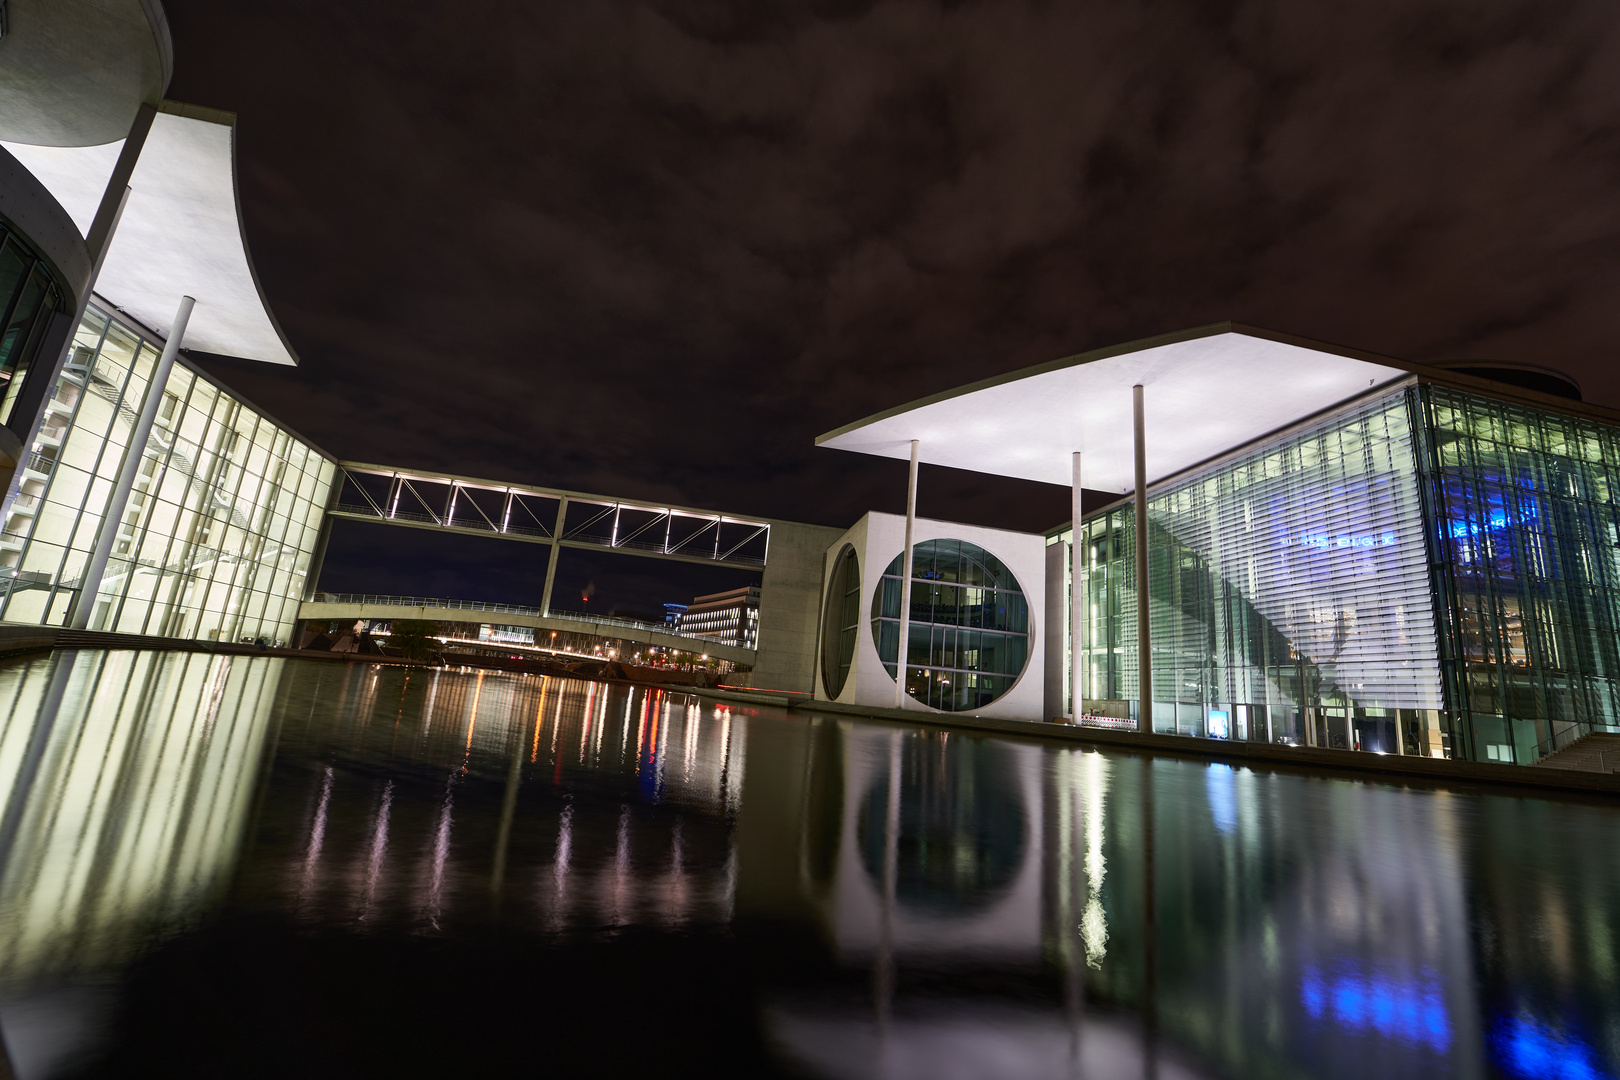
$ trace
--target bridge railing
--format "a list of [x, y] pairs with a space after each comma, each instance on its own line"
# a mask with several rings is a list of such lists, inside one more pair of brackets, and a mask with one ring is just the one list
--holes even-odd
[[673, 628], [661, 623], [650, 623], [618, 617], [557, 610], [547, 613], [536, 607], [445, 598], [317, 592], [312, 602], [357, 605], [460, 610], [491, 614], [509, 614], [649, 631], [682, 637], [701, 644], [732, 644]]

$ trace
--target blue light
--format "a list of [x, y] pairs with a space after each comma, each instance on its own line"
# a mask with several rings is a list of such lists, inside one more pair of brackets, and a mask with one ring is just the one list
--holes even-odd
[[1423, 976], [1403, 975], [1375, 968], [1366, 972], [1349, 962], [1341, 962], [1336, 972], [1327, 976], [1314, 967], [1307, 967], [1302, 974], [1300, 995], [1303, 1007], [1314, 1020], [1330, 1020], [1343, 1029], [1373, 1033], [1410, 1044], [1426, 1045], [1441, 1053], [1449, 1049], [1453, 1037], [1440, 982], [1426, 971]]
[[1373, 548], [1397, 545], [1397, 535], [1390, 530], [1379, 534], [1343, 534], [1303, 533], [1293, 540], [1285, 536], [1278, 542], [1280, 546], [1286, 546], [1292, 543], [1302, 547], [1321, 549], [1346, 548]]
[[1210, 765], [1206, 773], [1207, 792], [1216, 829], [1223, 833], [1235, 833], [1238, 826], [1238, 816], [1234, 774], [1231, 766], [1216, 763]]
[[1608, 1075], [1597, 1065], [1595, 1049], [1570, 1033], [1555, 1030], [1527, 1017], [1518, 1016], [1510, 1019], [1499, 1019], [1493, 1030], [1491, 1040], [1500, 1064], [1512, 1074], [1532, 1080], [1605, 1080]]

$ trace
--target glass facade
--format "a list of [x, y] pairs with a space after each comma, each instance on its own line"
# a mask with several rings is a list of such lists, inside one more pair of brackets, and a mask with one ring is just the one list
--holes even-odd
[[[1424, 382], [1377, 396], [1150, 493], [1150, 616], [1154, 687], [1153, 728], [1160, 732], [1516, 763], [1531, 763], [1588, 732], [1620, 729], [1620, 427]], [[1124, 502], [1083, 523], [1084, 692], [1088, 705], [1135, 708], [1137, 679], [1134, 506]], [[1049, 542], [1070, 542], [1067, 529]]]
[[[290, 641], [335, 468], [332, 460], [182, 362], [172, 367], [91, 618], [91, 629], [215, 640]], [[92, 306], [76, 333], [69, 360], [47, 404], [40, 436], [18, 472], [18, 485], [0, 537], [0, 567], [6, 567], [0, 617], [13, 622], [63, 623], [80, 584], [162, 345]]]
[[[1438, 738], [1442, 698], [1419, 486], [1406, 392], [1366, 402], [1149, 495], [1150, 614], [1155, 731], [1391, 752], [1425, 752]], [[1084, 694], [1089, 702], [1123, 702], [1137, 698], [1134, 508], [1126, 503], [1084, 523]]]
[[752, 649], [757, 647], [760, 594], [760, 586], [747, 586], [725, 592], [696, 597], [683, 613], [678, 628], [679, 633], [723, 644]]
[[[1027, 602], [1021, 587], [1005, 564], [985, 550], [967, 541], [940, 539], [914, 544], [906, 691], [915, 699], [941, 711], [967, 711], [985, 706], [1008, 692], [1028, 663], [1031, 629]], [[888, 565], [874, 594], [871, 622], [877, 652], [892, 679], [897, 671], [903, 558], [898, 556]]]
[[63, 294], [53, 280], [47, 264], [35, 255], [19, 236], [0, 221], [0, 425], [9, 423], [16, 398], [28, 369], [40, 346], [52, 315], [63, 307]]
[[1620, 730], [1620, 495], [1620, 429], [1580, 417], [1540, 410], [1437, 386], [1425, 386], [1418, 400], [1428, 433], [1420, 463], [1434, 519], [1443, 670], [1454, 717], [1454, 735], [1474, 760], [1528, 763], [1592, 730]]

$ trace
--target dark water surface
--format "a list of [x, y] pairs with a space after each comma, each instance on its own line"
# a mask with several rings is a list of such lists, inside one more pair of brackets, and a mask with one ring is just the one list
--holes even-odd
[[1620, 808], [1577, 801], [1390, 786], [723, 705], [678, 694], [498, 673], [420, 671], [266, 658], [86, 651], [0, 666], [0, 1024], [21, 1080], [85, 1076], [354, 1077], [457, 1076], [1146, 1077], [1615, 1077], [1620, 1066]]

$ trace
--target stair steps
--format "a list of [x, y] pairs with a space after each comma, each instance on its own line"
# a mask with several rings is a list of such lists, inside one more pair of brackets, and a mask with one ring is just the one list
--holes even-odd
[[1614, 773], [1620, 770], [1620, 734], [1610, 733], [1589, 733], [1562, 749], [1535, 762], [1535, 766], [1576, 771], [1600, 773]]

